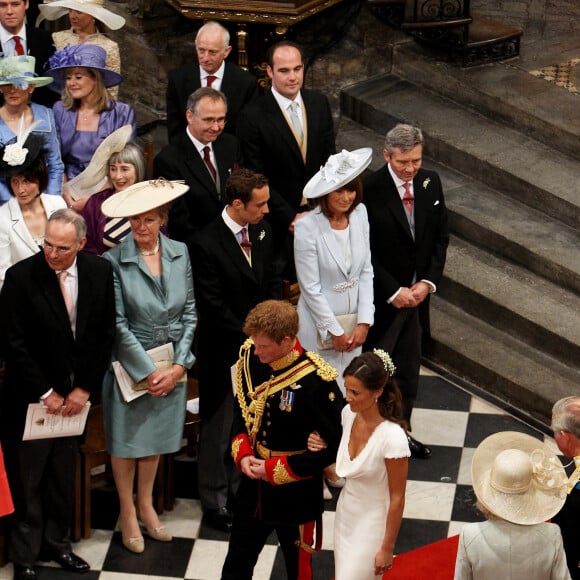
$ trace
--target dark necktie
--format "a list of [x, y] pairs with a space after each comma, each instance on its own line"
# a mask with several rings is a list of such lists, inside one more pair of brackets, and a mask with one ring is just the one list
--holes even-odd
[[405, 191], [404, 195], [402, 199], [404, 207], [409, 217], [411, 217], [413, 212], [414, 197], [410, 190], [410, 186], [409, 182], [404, 182], [404, 187]]
[[211, 88], [213, 83], [217, 78], [217, 76], [213, 75], [208, 75], [206, 78], [207, 83], [207, 87], [209, 87]]
[[216, 182], [217, 176], [216, 169], [211, 160], [210, 151], [210, 147], [206, 145], [203, 149], [203, 159], [212, 177], [214, 182]]
[[21, 38], [17, 35], [16, 35], [12, 37], [14, 41], [15, 51], [17, 55], [24, 55], [25, 53], [24, 48], [21, 42]]
[[241, 231], [241, 235], [242, 239], [240, 245], [249, 259], [250, 255], [252, 244], [248, 237], [247, 233], [247, 229], [245, 226]]

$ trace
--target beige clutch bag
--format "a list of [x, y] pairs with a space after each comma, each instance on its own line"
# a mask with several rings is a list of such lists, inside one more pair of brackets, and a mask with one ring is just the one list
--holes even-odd
[[[153, 361], [155, 366], [159, 370], [165, 370], [171, 368], [173, 364], [173, 360], [161, 360], [157, 361]], [[133, 390], [137, 391], [148, 390], [148, 383], [147, 379], [145, 379], [133, 385]]]
[[[341, 326], [346, 334], [352, 334], [357, 324], [358, 318], [357, 312], [352, 314], [339, 315], [335, 317], [337, 321]], [[324, 341], [321, 338], [319, 333], [317, 336], [317, 346], [319, 350], [332, 350], [333, 348], [332, 336], [329, 335]]]

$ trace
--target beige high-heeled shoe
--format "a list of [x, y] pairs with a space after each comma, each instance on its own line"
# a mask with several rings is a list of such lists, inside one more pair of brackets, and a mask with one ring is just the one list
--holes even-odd
[[157, 541], [164, 542], [171, 542], [173, 538], [172, 534], [164, 527], [166, 526], [162, 526], [155, 528], [144, 528], [148, 536]]
[[122, 542], [125, 548], [131, 552], [139, 554], [144, 552], [144, 539], [142, 535], [138, 537], [132, 537], [128, 538], [122, 537]]

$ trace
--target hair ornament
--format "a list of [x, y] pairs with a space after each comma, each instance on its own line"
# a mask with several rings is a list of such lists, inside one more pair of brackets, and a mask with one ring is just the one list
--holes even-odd
[[394, 376], [396, 372], [396, 367], [393, 362], [389, 354], [385, 350], [381, 349], [373, 349], [373, 354], [380, 358], [383, 364], [385, 369], [389, 374], [390, 377]]

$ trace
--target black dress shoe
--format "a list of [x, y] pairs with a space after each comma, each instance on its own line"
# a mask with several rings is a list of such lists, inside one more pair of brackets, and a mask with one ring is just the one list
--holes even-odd
[[62, 568], [66, 570], [75, 572], [80, 573], [88, 572], [90, 568], [89, 564], [81, 558], [72, 552], [63, 552], [58, 554], [53, 557], [53, 560], [59, 564]]
[[231, 512], [229, 512], [227, 508], [223, 507], [214, 510], [204, 510], [204, 521], [210, 526], [220, 531], [228, 533], [231, 531], [233, 518]]
[[408, 442], [411, 453], [411, 457], [415, 458], [424, 459], [429, 458], [432, 452], [430, 448], [408, 435]]
[[14, 580], [37, 580], [37, 572], [33, 567], [29, 566], [23, 566], [14, 564]]

